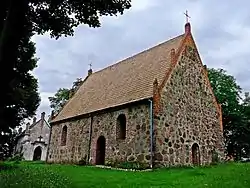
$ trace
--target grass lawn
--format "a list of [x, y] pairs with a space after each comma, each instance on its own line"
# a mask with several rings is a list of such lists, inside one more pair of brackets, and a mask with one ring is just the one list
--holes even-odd
[[250, 188], [250, 163], [239, 163], [225, 164], [216, 166], [190, 169], [160, 169], [150, 172], [129, 172], [104, 169], [93, 167], [89, 167], [65, 165], [52, 165], [31, 163], [25, 162], [26, 163], [14, 164], [6, 163], [0, 167], [0, 188], [65, 188], [63, 187], [81, 188], [108, 187], [106, 188], [117, 187], [146, 187], [179, 188]]

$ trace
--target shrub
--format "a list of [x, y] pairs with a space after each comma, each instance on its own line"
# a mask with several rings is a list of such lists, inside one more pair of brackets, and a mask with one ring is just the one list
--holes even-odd
[[87, 161], [87, 156], [84, 156], [80, 161], [79, 159], [78, 165], [83, 166], [87, 165], [88, 164]]
[[218, 153], [214, 150], [212, 152], [212, 161], [211, 165], [215, 165], [219, 163], [220, 161]]
[[110, 159], [108, 159], [105, 161], [105, 165], [108, 166], [113, 167], [117, 167], [119, 163], [120, 162], [116, 159], [114, 160]]
[[105, 164], [105, 166], [108, 166], [116, 168], [129, 169], [139, 170], [143, 170], [149, 168], [149, 165], [146, 163], [134, 162], [123, 161], [119, 161], [116, 159], [114, 160], [110, 159], [106, 159]]
[[8, 159], [7, 161], [19, 162], [23, 160], [24, 160], [23, 154], [22, 153], [20, 154], [16, 154]]

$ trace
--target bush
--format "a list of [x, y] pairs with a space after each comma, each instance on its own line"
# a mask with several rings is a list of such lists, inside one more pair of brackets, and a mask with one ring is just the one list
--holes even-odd
[[24, 160], [23, 154], [22, 153], [20, 154], [16, 154], [8, 159], [7, 161], [19, 162], [23, 160]]
[[143, 170], [149, 168], [149, 165], [145, 163], [136, 162], [136, 161], [134, 162], [122, 161], [107, 159], [105, 163], [106, 166], [114, 167], [115, 168], [130, 169], [139, 170]]
[[105, 161], [105, 165], [108, 166], [113, 167], [117, 167], [119, 163], [120, 162], [116, 159], [114, 160], [110, 159], [108, 159]]
[[87, 165], [88, 164], [87, 161], [87, 156], [83, 157], [80, 161], [79, 159], [78, 165], [83, 166]]
[[118, 164], [118, 167], [126, 169], [142, 170], [144, 170], [148, 168], [149, 168], [148, 164], [137, 162], [129, 162], [125, 161], [127, 162], [122, 162]]
[[215, 165], [219, 163], [220, 161], [218, 153], [214, 150], [212, 152], [212, 161], [211, 165]]

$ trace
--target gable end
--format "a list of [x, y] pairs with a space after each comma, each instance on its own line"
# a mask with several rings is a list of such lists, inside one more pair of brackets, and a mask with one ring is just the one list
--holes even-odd
[[[213, 103], [216, 108], [219, 118], [221, 131], [223, 131], [222, 116], [222, 111], [221, 106], [217, 101], [216, 97], [215, 96], [209, 80], [208, 75], [206, 68], [203, 66], [201, 58], [191, 32], [186, 32], [185, 37], [181, 43], [181, 44], [177, 50], [176, 51], [176, 52], [172, 50], [171, 53], [171, 66], [169, 70], [167, 72], [165, 77], [162, 82], [162, 83], [159, 84], [159, 97], [156, 99], [160, 101], [155, 101], [157, 104], [160, 103], [161, 95], [162, 91], [164, 88], [164, 87], [171, 77], [171, 76], [179, 61], [180, 61], [181, 55], [182, 52], [187, 53], [188, 47], [192, 47], [194, 50], [195, 55], [198, 59], [199, 63], [201, 63], [202, 67], [202, 74], [203, 74], [207, 85], [209, 89], [212, 94], [213, 99]], [[162, 105], [158, 105], [158, 109], [154, 112], [156, 116], [161, 110], [162, 112]]]

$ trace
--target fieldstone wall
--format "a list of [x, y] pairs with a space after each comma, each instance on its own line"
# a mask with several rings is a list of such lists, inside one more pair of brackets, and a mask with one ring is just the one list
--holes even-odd
[[[143, 163], [148, 163], [150, 158], [149, 148], [150, 144], [150, 138], [149, 129], [150, 131], [149, 122], [149, 104], [145, 105], [135, 106], [121, 110], [104, 114], [94, 117], [93, 122], [93, 130], [91, 146], [91, 156], [94, 160], [96, 156], [96, 143], [98, 138], [103, 135], [106, 139], [107, 146], [106, 149], [106, 159], [110, 160], [129, 161], [139, 161]], [[125, 114], [126, 118], [126, 139], [122, 140], [116, 139], [116, 129], [117, 119], [120, 114]]]
[[[95, 164], [96, 160], [96, 153], [97, 141], [100, 136], [104, 136], [106, 141], [105, 161], [112, 161], [116, 160], [129, 161], [139, 161], [143, 163], [149, 163], [150, 155], [150, 145], [149, 104], [138, 104], [130, 107], [115, 111], [111, 111], [93, 116], [92, 127], [90, 157], [91, 163]], [[60, 162], [75, 163], [88, 154], [91, 118], [85, 118], [81, 120], [52, 125], [52, 131], [48, 162]], [[126, 137], [123, 141], [116, 138], [116, 131], [117, 119], [120, 114], [124, 114], [126, 117]], [[65, 124], [68, 128], [68, 134], [66, 146], [60, 146], [62, 129]]]
[[[213, 95], [207, 83], [203, 66], [200, 62], [197, 52], [193, 47], [188, 46], [186, 50], [182, 53], [177, 65], [173, 71], [170, 78], [160, 94], [160, 111], [154, 120], [155, 130], [155, 152], [154, 157], [156, 165], [172, 166], [177, 165], [188, 165], [192, 164], [192, 145], [198, 144], [199, 160], [200, 164], [208, 164], [212, 162], [212, 154], [216, 152], [221, 157], [223, 157], [223, 135], [220, 126], [219, 114], [213, 100]], [[136, 161], [149, 164], [150, 156], [150, 146], [149, 103], [137, 104], [121, 109], [93, 115], [92, 120], [92, 129], [90, 129], [91, 125], [91, 119], [90, 117], [58, 124], [52, 125], [52, 132], [48, 161], [59, 163], [63, 162], [70, 163], [76, 163], [90, 154], [90, 162], [95, 165], [96, 161], [97, 140], [101, 136], [105, 136], [105, 162], [110, 161]], [[117, 119], [122, 113], [126, 118], [126, 139], [117, 139]], [[67, 126], [67, 140], [65, 146], [61, 146], [61, 138], [62, 130], [65, 125]]]
[[194, 143], [198, 144], [200, 155], [200, 164], [207, 164], [212, 162], [212, 154], [215, 150], [221, 158], [223, 154], [223, 135], [220, 126], [219, 115], [213, 100], [212, 93], [207, 84], [204, 73], [203, 67], [199, 60], [196, 50], [188, 45], [186, 50], [182, 53], [178, 63], [171, 76], [164, 88], [161, 94], [161, 111], [155, 119], [156, 129], [156, 146], [155, 161], [156, 165], [161, 164], [166, 166], [181, 165], [187, 165], [192, 164], [192, 146]]
[[[91, 118], [84, 118], [84, 119], [58, 124], [52, 125], [51, 139], [50, 143], [49, 150], [48, 162], [61, 163], [76, 163], [83, 158], [88, 155], [89, 133], [90, 122]], [[64, 126], [67, 126], [67, 131], [66, 144], [65, 146], [61, 146], [61, 140], [62, 130]]]

